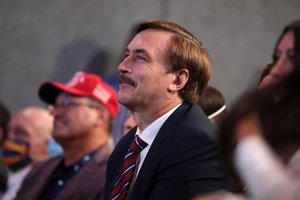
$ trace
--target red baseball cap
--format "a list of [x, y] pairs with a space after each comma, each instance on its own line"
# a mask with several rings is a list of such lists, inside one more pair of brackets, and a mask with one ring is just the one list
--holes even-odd
[[52, 81], [47, 81], [42, 84], [39, 89], [38, 94], [41, 99], [45, 102], [50, 104], [54, 104], [57, 96], [61, 92], [65, 92], [76, 95], [90, 97], [100, 102], [109, 110], [113, 117], [116, 116], [117, 112], [119, 111], [119, 107], [117, 101], [117, 96], [115, 90], [103, 81], [100, 76], [94, 74], [82, 72], [77, 72], [67, 84], [64, 84]]

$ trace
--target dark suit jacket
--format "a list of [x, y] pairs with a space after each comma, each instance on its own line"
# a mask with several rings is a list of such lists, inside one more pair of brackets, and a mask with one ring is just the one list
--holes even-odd
[[[140, 170], [135, 183], [129, 195], [129, 200], [144, 200], [148, 199], [157, 200], [186, 200], [198, 195], [222, 189], [227, 189], [228, 185], [224, 178], [224, 173], [217, 159], [217, 154], [214, 136], [216, 129], [205, 115], [199, 106], [183, 103], [167, 120], [160, 129], [148, 153]], [[115, 180], [119, 174], [123, 159], [132, 140], [133, 140], [136, 129], [133, 129], [120, 140], [108, 161], [105, 191], [105, 199], [108, 199], [110, 193], [113, 187]]]
[[[55, 200], [99, 200], [103, 194], [105, 178], [107, 160], [113, 149], [113, 144], [107, 144], [102, 146], [100, 150], [84, 165], [72, 179], [68, 181], [68, 182], [57, 196]], [[58, 156], [51, 159], [41, 163], [37, 164], [26, 177], [20, 189], [17, 194], [17, 200], [38, 200], [40, 195], [44, 190], [44, 188], [52, 173], [63, 159], [62, 156]]]

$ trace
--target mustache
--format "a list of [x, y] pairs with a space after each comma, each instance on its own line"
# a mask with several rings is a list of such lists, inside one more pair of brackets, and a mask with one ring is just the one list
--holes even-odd
[[125, 75], [120, 74], [122, 75], [120, 75], [119, 83], [124, 83], [134, 86], [136, 86], [136, 82], [129, 77]]

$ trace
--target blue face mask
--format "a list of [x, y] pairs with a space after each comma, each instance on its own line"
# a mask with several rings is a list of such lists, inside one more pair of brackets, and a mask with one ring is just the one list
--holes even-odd
[[5, 163], [10, 169], [10, 170], [14, 172], [19, 170], [29, 165], [32, 161], [29, 154], [29, 144], [28, 142], [21, 139], [6, 138], [3, 142], [2, 146], [3, 150], [3, 159]]
[[48, 154], [50, 158], [55, 156], [58, 155], [62, 154], [63, 150], [60, 144], [57, 143], [54, 138], [51, 138], [48, 143]]

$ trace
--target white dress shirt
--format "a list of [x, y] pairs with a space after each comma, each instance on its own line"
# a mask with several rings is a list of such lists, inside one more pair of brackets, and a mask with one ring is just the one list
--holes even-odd
[[141, 151], [139, 157], [138, 166], [134, 180], [135, 180], [145, 159], [146, 156], [152, 144], [160, 129], [165, 122], [169, 117], [181, 104], [178, 105], [172, 109], [156, 120], [147, 127], [145, 128], [143, 132], [140, 132], [139, 128], [137, 128], [137, 130], [135, 134], [137, 135], [144, 141], [148, 144], [146, 148]]

